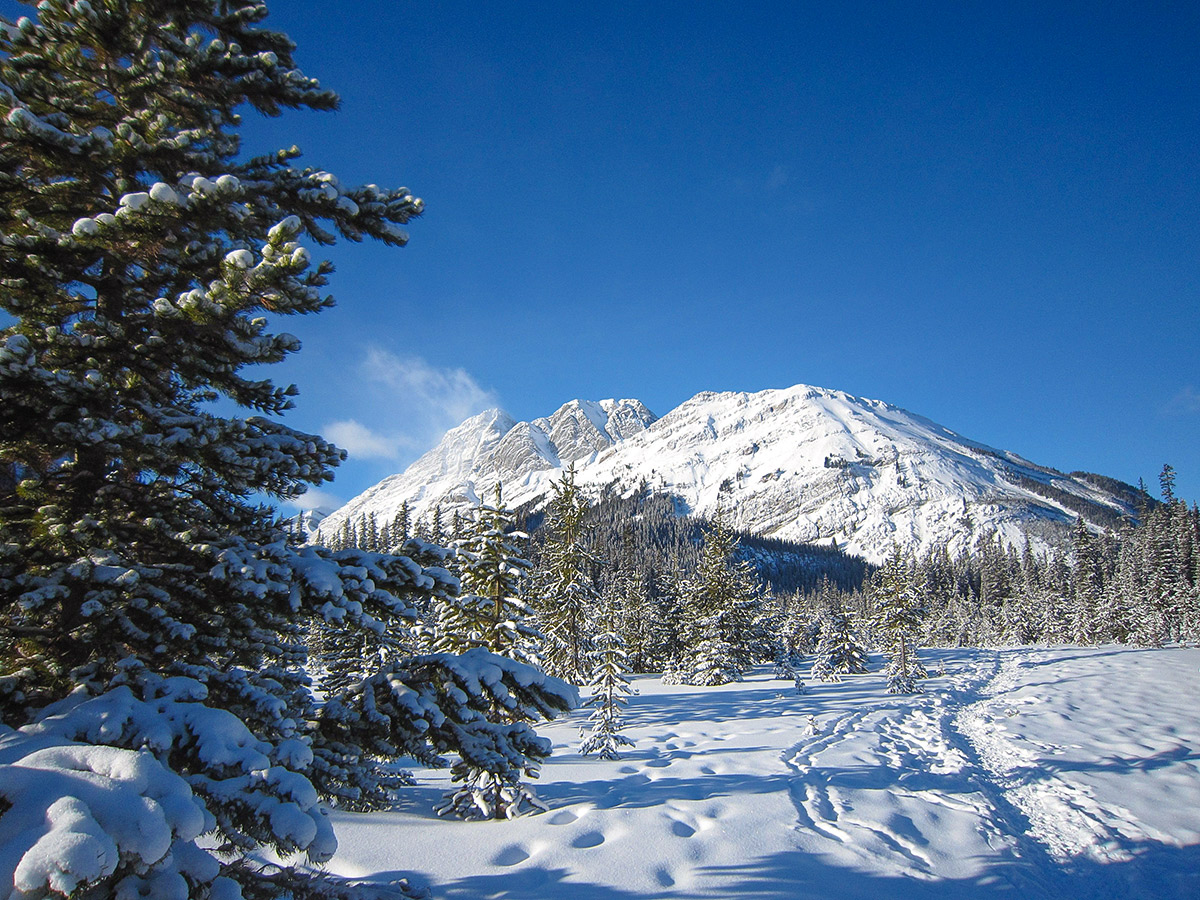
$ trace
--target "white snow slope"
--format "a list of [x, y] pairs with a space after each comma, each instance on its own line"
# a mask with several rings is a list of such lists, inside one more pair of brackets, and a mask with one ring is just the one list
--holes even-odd
[[[332, 536], [345, 520], [374, 512], [380, 522], [389, 522], [406, 500], [415, 519], [440, 504], [445, 522], [455, 509], [465, 513], [501, 481], [509, 506], [542, 502], [568, 462], [576, 462], [578, 483], [596, 497], [607, 491], [627, 497], [644, 485], [678, 496], [688, 512], [710, 516], [721, 506], [737, 527], [764, 536], [807, 542], [836, 542], [843, 549], [881, 563], [895, 543], [919, 552], [945, 543], [953, 552], [992, 528], [1008, 543], [1023, 545], [1028, 532], [1040, 543], [1039, 529], [1066, 529], [1078, 514], [1063, 503], [1086, 503], [1111, 515], [1135, 515], [1129, 498], [1115, 496], [1093, 480], [1065, 475], [963, 438], [929, 420], [882, 402], [799, 384], [792, 388], [754, 393], [701, 393], [658, 420], [638, 401], [570, 401], [549, 418], [519, 424], [501, 410], [491, 410], [461, 424], [405, 472], [389, 477], [325, 519], [321, 533]], [[963, 502], [968, 504], [971, 527], [964, 527]]]
[[436, 819], [430, 809], [447, 784], [444, 772], [421, 771], [398, 811], [372, 814], [334, 813], [341, 847], [330, 869], [370, 880], [408, 875], [430, 887], [435, 898], [529, 900], [628, 900], [632, 898], [758, 898], [764, 900], [919, 898], [1144, 898], [1191, 900], [1200, 893], [1200, 650], [1103, 648], [927, 651], [933, 677], [920, 696], [887, 695], [880, 672], [809, 685], [804, 695], [764, 674], [721, 688], [667, 687], [656, 678], [639, 677], [624, 733], [637, 743], [620, 761], [606, 762], [577, 754], [582, 713], [540, 729], [556, 746], [537, 789], [551, 811], [509, 822], [461, 822]]

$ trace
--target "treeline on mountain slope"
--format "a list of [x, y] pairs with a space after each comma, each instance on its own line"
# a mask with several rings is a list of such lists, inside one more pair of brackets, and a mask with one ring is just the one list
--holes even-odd
[[[674, 497], [647, 489], [626, 497], [607, 497], [588, 504], [585, 517], [590, 550], [596, 560], [595, 581], [603, 587], [618, 560], [628, 556], [646, 577], [660, 577], [673, 572], [691, 573], [697, 565], [705, 531], [712, 525], [705, 517], [680, 515], [680, 502]], [[812, 592], [825, 579], [842, 588], [860, 586], [871, 565], [830, 545], [807, 544], [762, 537], [736, 530], [739, 557], [751, 562], [772, 593]], [[373, 513], [348, 521], [326, 542], [329, 547], [385, 548], [411, 534], [434, 543], [451, 544], [465, 534], [470, 523], [459, 513], [445, 519], [436, 506], [427, 518], [412, 522], [404, 503], [391, 522], [380, 522]], [[536, 564], [545, 538], [545, 510], [517, 510], [517, 526], [533, 538], [528, 554]]]
[[[980, 534], [971, 550], [952, 556], [944, 549], [918, 557], [896, 551], [882, 569], [859, 563], [861, 578], [845, 578], [841, 584], [824, 572], [806, 590], [776, 591], [755, 572], [752, 607], [741, 629], [749, 639], [740, 662], [729, 669], [733, 678], [750, 660], [763, 661], [816, 651], [824, 618], [844, 614], [867, 646], [883, 647], [887, 642], [876, 633], [882, 594], [909, 593], [919, 614], [912, 640], [923, 646], [990, 646], [1023, 643], [1080, 643], [1123, 642], [1149, 645], [1200, 640], [1200, 602], [1197, 582], [1198, 512], [1170, 496], [1168, 486], [1164, 502], [1145, 506], [1142, 524], [1100, 536], [1079, 519], [1070, 546], [1040, 554], [1003, 545], [995, 533]], [[633, 671], [695, 672], [699, 642], [683, 642], [698, 614], [694, 598], [706, 590], [703, 559], [715, 536], [733, 534], [726, 526], [679, 517], [670, 497], [647, 494], [638, 497], [603, 501], [581, 516], [586, 552], [578, 564], [591, 599], [575, 614], [577, 619], [610, 602], [615, 609], [616, 625]], [[525, 520], [538, 526], [526, 552], [532, 562], [524, 590], [536, 625], [540, 608], [550, 604], [538, 592], [545, 579], [547, 528], [540, 514]], [[733, 579], [732, 569], [764, 555], [734, 548], [744, 536], [735, 536], [732, 545], [724, 545], [724, 578]], [[824, 563], [842, 576], [854, 571], [843, 554], [821, 547], [813, 569]], [[576, 663], [573, 671], [549, 669], [582, 685], [587, 678]], [[359, 523], [370, 534], [369, 522]]]

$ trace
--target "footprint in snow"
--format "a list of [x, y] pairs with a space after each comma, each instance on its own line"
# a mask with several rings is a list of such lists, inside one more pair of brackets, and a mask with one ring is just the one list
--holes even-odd
[[564, 809], [555, 812], [549, 816], [547, 821], [552, 825], [565, 825], [570, 824], [578, 820], [579, 816], [572, 810], [568, 809]]
[[595, 847], [604, 843], [605, 837], [601, 832], [595, 831], [591, 831], [580, 835], [571, 841], [571, 846], [576, 849], [585, 849]]
[[530, 855], [524, 848], [518, 845], [510, 845], [499, 852], [492, 860], [492, 864], [497, 866], [508, 867], [517, 865], [529, 859]]
[[679, 837], [688, 838], [696, 834], [696, 829], [684, 822], [675, 819], [671, 827], [672, 833]]

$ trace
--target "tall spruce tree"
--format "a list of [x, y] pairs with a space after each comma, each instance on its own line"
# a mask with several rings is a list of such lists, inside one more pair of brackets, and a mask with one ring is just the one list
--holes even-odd
[[918, 656], [916, 643], [924, 615], [920, 594], [914, 585], [908, 563], [897, 545], [891, 555], [879, 572], [872, 591], [875, 601], [874, 627], [884, 642], [889, 661], [886, 672], [888, 693], [914, 693], [920, 691], [919, 680], [928, 676]]
[[687, 647], [673, 668], [673, 680], [700, 685], [717, 685], [739, 680], [753, 661], [754, 647], [760, 642], [755, 623], [759, 612], [761, 587], [752, 566], [736, 557], [738, 538], [719, 509], [710, 529], [706, 532], [699, 565], [683, 592], [683, 630]]
[[462, 591], [458, 596], [447, 598], [437, 606], [437, 636], [434, 646], [439, 651], [458, 652], [473, 647], [483, 647], [492, 652], [520, 661], [536, 663], [541, 635], [528, 623], [532, 612], [523, 597], [530, 564], [522, 555], [522, 546], [528, 535], [513, 529], [514, 517], [503, 501], [500, 487], [497, 483], [493, 503], [477, 506], [474, 522], [467, 536], [459, 542], [457, 563], [461, 573]]
[[549, 505], [546, 524], [547, 537], [542, 553], [537, 615], [540, 628], [545, 636], [544, 663], [548, 672], [577, 685], [588, 684], [592, 673], [594, 644], [591, 638], [591, 623], [595, 617], [599, 596], [592, 577], [593, 558], [587, 547], [587, 516], [589, 504], [575, 482], [575, 471], [573, 463], [552, 486], [553, 495]]
[[860, 674], [868, 671], [866, 651], [857, 638], [851, 619], [841, 608], [833, 608], [824, 615], [820, 639], [815, 652], [811, 672], [813, 678], [822, 681], [839, 681], [842, 674]]
[[[500, 483], [496, 485], [493, 503], [478, 506], [475, 521], [468, 535], [458, 543], [458, 564], [462, 574], [462, 594], [445, 598], [437, 604], [437, 635], [434, 649], [477, 652], [481, 649], [521, 662], [536, 664], [541, 635], [529, 622], [530, 610], [521, 595], [530, 563], [520, 555], [520, 545], [527, 540], [527, 535], [513, 529], [514, 517], [503, 501]], [[501, 766], [464, 757], [452, 767], [452, 779], [458, 786], [447, 794], [438, 808], [439, 814], [470, 818], [512, 818], [544, 807], [523, 779], [537, 777], [537, 760], [528, 760], [516, 765], [503, 761]], [[523, 706], [500, 705], [492, 708], [492, 716], [519, 728], [542, 715], [544, 711]]]
[[1100, 543], [1092, 533], [1083, 517], [1078, 516], [1074, 530], [1073, 549], [1074, 557], [1071, 582], [1073, 591], [1069, 630], [1069, 638], [1074, 644], [1094, 644], [1104, 631], [1098, 619], [1104, 581], [1104, 568]]
[[[32, 18], [0, 22], [0, 308], [11, 320], [0, 332], [0, 709], [5, 727], [0, 770], [0, 821], [10, 836], [0, 880], [24, 896], [350, 897], [354, 890], [328, 877], [259, 864], [258, 848], [327, 860], [336, 846], [318, 797], [358, 791], [363, 760], [388, 748], [416, 754], [454, 749], [466, 759], [503, 758], [506, 769], [520, 768], [550, 749], [529, 728], [490, 724], [482, 711], [501, 701], [548, 713], [571, 705], [568, 687], [509, 666], [481, 693], [460, 688], [494, 659], [429, 658], [410, 673], [361, 682], [331, 704], [346, 711], [335, 730], [307, 687], [304, 638], [314, 617], [370, 631], [403, 615], [415, 598], [452, 592], [450, 576], [402, 557], [291, 546], [272, 511], [249, 500], [259, 494], [288, 499], [330, 478], [342, 451], [279, 422], [296, 390], [245, 374], [244, 367], [277, 362], [300, 346], [293, 336], [268, 330], [268, 318], [327, 309], [327, 263], [313, 265], [304, 245], [370, 237], [395, 246], [406, 242], [403, 225], [423, 208], [406, 189], [348, 188], [322, 169], [296, 167], [297, 149], [244, 158], [236, 130], [243, 107], [273, 116], [285, 108], [334, 109], [338, 98], [298, 71], [287, 36], [263, 28], [265, 5], [237, 0], [43, 0]], [[376, 745], [364, 748], [363, 691], [369, 689]], [[121, 825], [130, 808], [154, 809], [134, 831]], [[39, 771], [36, 792], [20, 771]], [[405, 705], [415, 690], [425, 706]]]
[[603, 759], [612, 760], [620, 758], [620, 747], [631, 747], [635, 742], [621, 734], [622, 727], [621, 708], [627, 704], [629, 695], [637, 693], [627, 679], [628, 663], [623, 642], [618, 632], [616, 607], [611, 596], [605, 599], [600, 623], [601, 631], [596, 640], [598, 657], [591, 685], [591, 694], [584, 704], [592, 709], [588, 721], [591, 726], [581, 745], [580, 752], [585, 755], [594, 753]]

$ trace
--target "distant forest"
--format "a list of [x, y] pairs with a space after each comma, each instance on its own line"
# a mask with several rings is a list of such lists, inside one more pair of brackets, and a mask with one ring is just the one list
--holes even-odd
[[[980, 533], [971, 547], [952, 555], [943, 547], [920, 556], [897, 550], [882, 568], [834, 548], [764, 538], [729, 529], [737, 541], [730, 562], [749, 564], [758, 582], [758, 659], [774, 658], [784, 648], [801, 652], [816, 645], [820, 620], [831, 611], [845, 612], [868, 644], [884, 584], [910, 592], [919, 618], [919, 642], [925, 646], [1119, 642], [1147, 645], [1200, 640], [1200, 513], [1173, 496], [1174, 472], [1168, 465], [1161, 476], [1162, 502], [1137, 489], [1141, 524], [1117, 519], [1103, 534], [1080, 516], [1070, 537], [1059, 548], [1040, 553], [1003, 544], [994, 532]], [[598, 597], [616, 589], [623, 573], [636, 572], [647, 593], [659, 599], [662, 615], [677, 607], [661, 599], [692, 591], [713, 521], [683, 514], [679, 499], [646, 489], [634, 495], [585, 504], [581, 539], [586, 547], [587, 581]], [[469, 533], [471, 524], [458, 515], [445, 527], [436, 511], [429, 520], [409, 525], [405, 511], [385, 527], [366, 518], [344, 528], [339, 539], [367, 549], [383, 549], [409, 532], [432, 543], [452, 545]], [[547, 524], [548, 509], [515, 510], [513, 530], [530, 535], [523, 552], [531, 565], [529, 602], [536, 611], [539, 574], [545, 567], [544, 548], [553, 531]], [[643, 659], [646, 665], [668, 667], [669, 658]], [[1100, 487], [1113, 487], [1088, 474]]]

